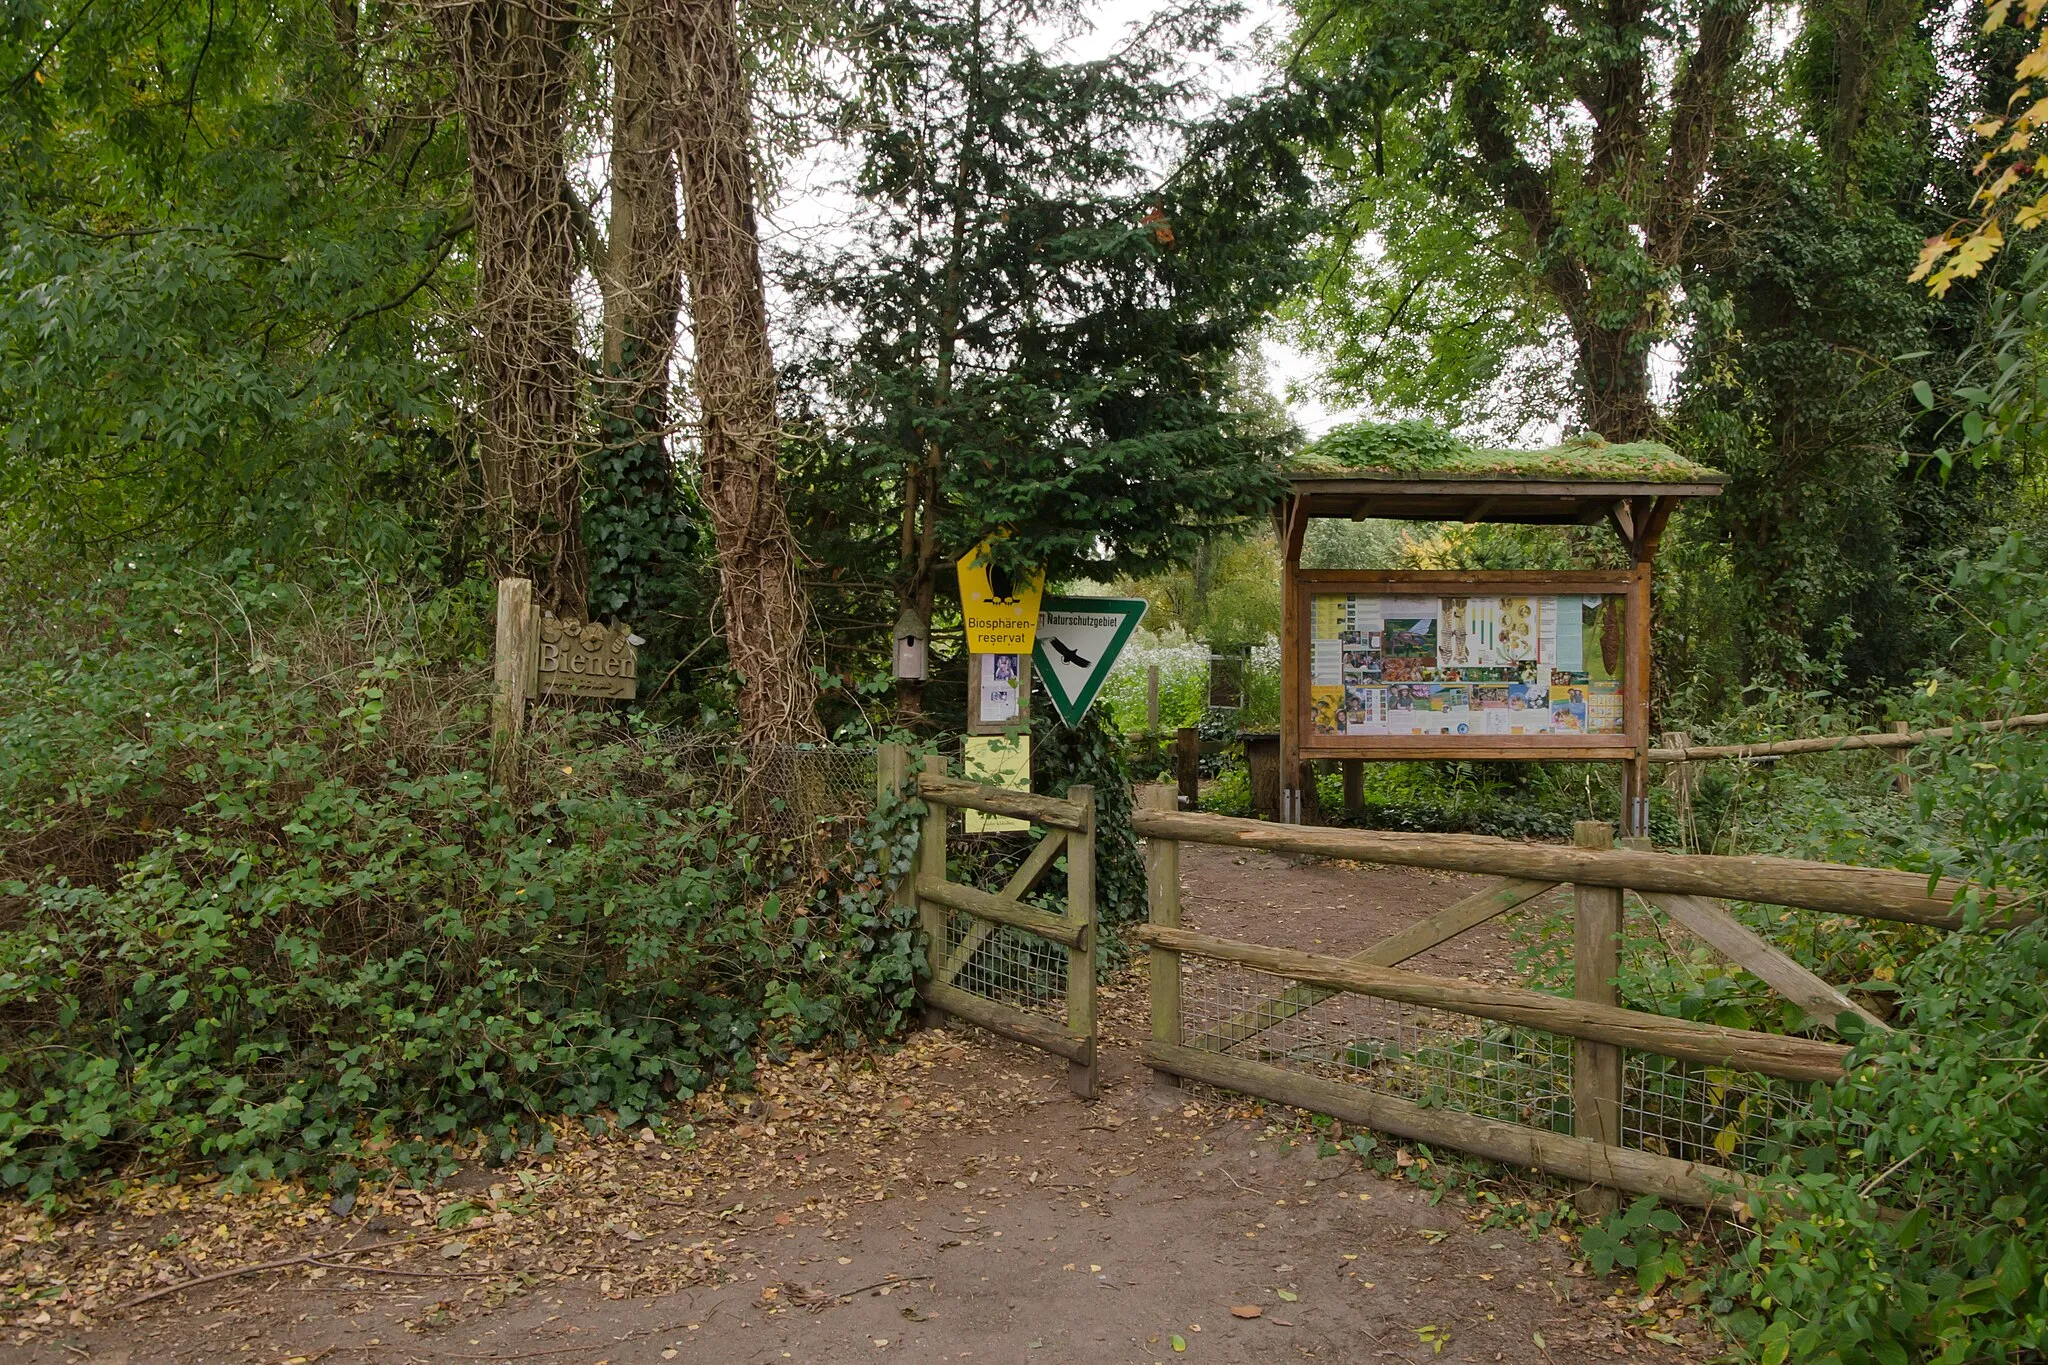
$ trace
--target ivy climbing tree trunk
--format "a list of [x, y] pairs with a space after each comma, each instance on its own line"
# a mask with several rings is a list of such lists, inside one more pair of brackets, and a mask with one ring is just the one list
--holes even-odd
[[652, 631], [654, 618], [673, 608], [660, 585], [692, 543], [693, 531], [683, 513], [668, 443], [674, 405], [669, 391], [682, 286], [670, 24], [661, 0], [613, 0], [611, 38], [612, 111], [609, 161], [610, 213], [603, 241], [589, 223], [587, 251], [603, 297], [597, 443], [586, 459], [588, 490], [584, 529], [592, 562], [592, 613], [618, 615]]
[[588, 570], [581, 533], [580, 468], [577, 438], [579, 371], [571, 288], [576, 266], [573, 219], [562, 151], [577, 20], [565, 0], [437, 0], [430, 13], [454, 73], [468, 143], [475, 219], [476, 297], [470, 373], [476, 394], [477, 439], [499, 570], [533, 579], [537, 602], [558, 614], [581, 616], [587, 608]]
[[779, 476], [776, 372], [769, 343], [755, 209], [749, 107], [732, 0], [670, 0], [677, 93], [675, 127], [685, 220], [683, 255], [695, 347], [694, 378], [700, 416], [702, 497], [715, 535], [728, 654], [741, 677], [739, 708], [742, 732], [750, 744], [786, 742], [817, 735], [816, 684], [807, 663], [808, 608]]

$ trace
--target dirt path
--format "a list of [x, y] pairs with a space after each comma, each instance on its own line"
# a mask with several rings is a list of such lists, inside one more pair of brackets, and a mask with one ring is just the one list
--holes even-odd
[[[280, 1186], [232, 1205], [185, 1191], [186, 1207], [135, 1199], [52, 1231], [21, 1224], [0, 1272], [9, 1305], [41, 1274], [42, 1309], [10, 1314], [12, 1358], [28, 1362], [377, 1361], [746, 1362], [883, 1360], [1010, 1362], [1706, 1360], [1712, 1349], [1690, 1323], [1612, 1296], [1615, 1287], [1574, 1272], [1570, 1245], [1516, 1228], [1486, 1228], [1463, 1199], [1374, 1174], [1348, 1155], [1321, 1159], [1295, 1116], [1215, 1093], [1166, 1090], [1132, 1060], [1146, 1021], [1142, 976], [1134, 973], [1104, 995], [1105, 1096], [1089, 1105], [1066, 1095], [1063, 1063], [968, 1030], [925, 1032], [866, 1072], [810, 1058], [764, 1072], [760, 1096], [699, 1105], [694, 1143], [575, 1141], [424, 1197], [393, 1190], [340, 1217]], [[1350, 951], [1465, 893], [1463, 881], [1396, 870], [1298, 866], [1264, 855], [1189, 848], [1184, 871], [1190, 922], [1223, 933], [1260, 926], [1267, 942]], [[196, 1272], [317, 1251], [327, 1264], [220, 1282], [119, 1312], [107, 1306]], [[1433, 968], [1474, 975], [1506, 970], [1504, 943], [1490, 929], [1433, 955]], [[408, 1236], [434, 1239], [343, 1261], [340, 1247]], [[458, 1199], [479, 1212], [476, 1223], [436, 1232]]]

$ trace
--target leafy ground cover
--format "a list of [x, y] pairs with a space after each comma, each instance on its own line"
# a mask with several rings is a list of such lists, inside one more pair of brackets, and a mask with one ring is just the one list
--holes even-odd
[[465, 1144], [550, 1142], [546, 1115], [631, 1126], [722, 1076], [745, 1077], [760, 1054], [897, 1028], [909, 999], [911, 924], [881, 891], [885, 875], [908, 864], [909, 813], [891, 808], [820, 866], [750, 834], [731, 783], [593, 712], [540, 721], [530, 736], [517, 791], [492, 785], [481, 663], [438, 650], [441, 638], [479, 638], [472, 598], [378, 599], [375, 584], [351, 584], [359, 611], [240, 566], [200, 575], [136, 562], [54, 609], [8, 652], [0, 732], [0, 1183], [33, 1196], [55, 1196], [85, 1180], [134, 1171], [213, 1173], [244, 1181], [299, 1174], [345, 1191], [369, 1168], [444, 1169]]

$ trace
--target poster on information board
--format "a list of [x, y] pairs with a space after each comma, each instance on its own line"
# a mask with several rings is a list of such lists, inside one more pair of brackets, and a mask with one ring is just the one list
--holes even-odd
[[1336, 756], [1427, 747], [1434, 752], [1468, 752], [1477, 757], [1508, 748], [1524, 755], [1551, 747], [1578, 749], [1627, 744], [1628, 598], [1626, 583], [1558, 582], [1559, 575], [1532, 576], [1524, 583], [1502, 573], [1464, 582], [1402, 582], [1399, 575], [1377, 574], [1354, 584], [1338, 573], [1304, 574], [1298, 647], [1303, 650], [1302, 751], [1306, 756]]

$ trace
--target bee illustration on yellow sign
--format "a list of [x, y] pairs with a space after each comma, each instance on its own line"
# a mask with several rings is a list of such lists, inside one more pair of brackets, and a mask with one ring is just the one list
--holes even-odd
[[1015, 582], [1008, 571], [990, 565], [991, 540], [985, 540], [957, 562], [967, 647], [977, 654], [1026, 654], [1032, 650], [1044, 584], [1044, 570], [1035, 570], [1024, 583]]

